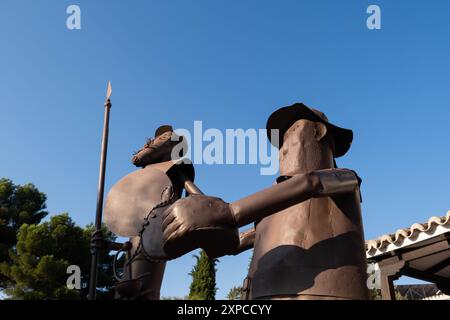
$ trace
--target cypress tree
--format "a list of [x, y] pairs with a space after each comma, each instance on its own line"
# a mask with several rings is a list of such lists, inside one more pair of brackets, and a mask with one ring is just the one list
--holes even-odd
[[216, 267], [217, 259], [210, 259], [205, 252], [201, 249], [200, 256], [193, 255], [196, 259], [196, 264], [190, 273], [192, 277], [192, 282], [190, 286], [190, 292], [188, 298], [191, 300], [215, 300], [216, 289]]

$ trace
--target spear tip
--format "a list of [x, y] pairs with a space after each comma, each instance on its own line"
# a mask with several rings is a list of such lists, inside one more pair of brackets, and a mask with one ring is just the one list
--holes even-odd
[[112, 93], [112, 88], [111, 83], [112, 82], [108, 81], [107, 92], [106, 98], [109, 99]]

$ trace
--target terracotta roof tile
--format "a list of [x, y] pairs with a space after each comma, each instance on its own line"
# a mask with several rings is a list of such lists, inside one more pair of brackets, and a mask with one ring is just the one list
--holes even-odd
[[[370, 240], [366, 241], [366, 253], [368, 257], [373, 256], [396, 249], [397, 248], [412, 244], [412, 243], [424, 240], [433, 236], [447, 232], [450, 232], [450, 211], [448, 211], [446, 215], [441, 217], [436, 216], [430, 217], [426, 223], [415, 223], [409, 228], [403, 229], [399, 229], [393, 234], [386, 234], [381, 236], [374, 240]], [[425, 236], [420, 236], [423, 232]]]

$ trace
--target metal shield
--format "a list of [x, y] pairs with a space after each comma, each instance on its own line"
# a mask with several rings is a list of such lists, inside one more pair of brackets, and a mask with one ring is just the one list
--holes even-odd
[[153, 207], [165, 200], [165, 192], [167, 188], [172, 187], [171, 181], [165, 172], [149, 166], [133, 172], [124, 177], [112, 187], [107, 196], [104, 212], [104, 219], [105, 223], [112, 232], [120, 236], [129, 237], [138, 235], [141, 229], [145, 219]]

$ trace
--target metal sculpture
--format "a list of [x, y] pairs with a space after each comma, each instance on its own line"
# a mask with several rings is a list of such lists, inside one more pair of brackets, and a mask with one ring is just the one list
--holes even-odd
[[[200, 247], [215, 256], [234, 254], [253, 246], [254, 252], [248, 276], [245, 282], [248, 299], [368, 299], [368, 291], [365, 284], [366, 266], [364, 251], [364, 240], [360, 204], [361, 197], [359, 187], [361, 181], [354, 171], [336, 168], [334, 159], [345, 154], [350, 147], [353, 137], [352, 131], [332, 125], [323, 113], [299, 103], [275, 111], [268, 119], [267, 130], [270, 142], [280, 148], [280, 175], [276, 185], [232, 203], [227, 203], [219, 198], [196, 194], [178, 200], [166, 209], [163, 222], [164, 234], [164, 250], [172, 259]], [[255, 222], [255, 230], [238, 236], [236, 228]], [[279, 141], [272, 141], [271, 130], [279, 130]]]
[[129, 174], [123, 178], [112, 187], [108, 194], [105, 206], [105, 222], [111, 231], [118, 235], [131, 238], [120, 251], [127, 251], [124, 267], [123, 277], [115, 276], [118, 281], [115, 286], [117, 298], [124, 299], [159, 299], [161, 285], [164, 273], [166, 262], [171, 259], [165, 252], [163, 246], [162, 221], [164, 210], [182, 196], [183, 189], [190, 194], [202, 192], [193, 183], [195, 173], [191, 163], [179, 163], [176, 159], [172, 161], [172, 152], [175, 146], [183, 142], [183, 137], [176, 136], [171, 126], [165, 125], [158, 128], [155, 133], [155, 138], [148, 140], [144, 147], [135, 154], [132, 159], [133, 164], [143, 168]]

